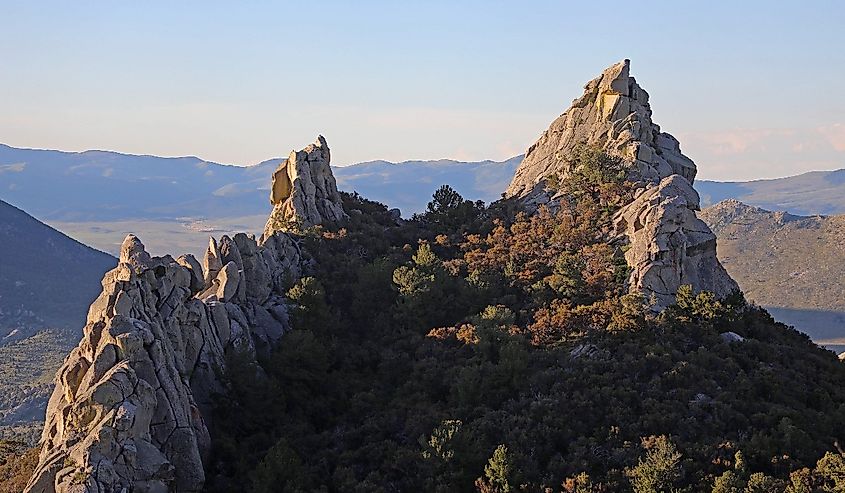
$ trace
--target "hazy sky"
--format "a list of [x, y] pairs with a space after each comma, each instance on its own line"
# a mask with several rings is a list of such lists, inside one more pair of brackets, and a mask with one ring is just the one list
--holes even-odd
[[303, 147], [320, 132], [329, 140], [335, 165], [375, 159], [503, 159], [522, 152], [582, 91], [583, 84], [620, 58], [632, 59], [632, 73], [651, 95], [655, 121], [681, 140], [683, 150], [696, 161], [702, 178], [739, 179], [785, 176], [809, 170], [845, 168], [845, 1], [583, 2], [465, 2], [428, 0], [416, 2], [187, 2], [39, 2], [0, 1], [0, 142], [13, 146], [81, 150], [95, 148], [156, 155], [194, 155], [221, 163], [250, 164]]

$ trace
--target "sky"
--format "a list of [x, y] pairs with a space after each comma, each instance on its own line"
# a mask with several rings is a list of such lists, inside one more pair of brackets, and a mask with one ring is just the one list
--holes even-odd
[[321, 133], [328, 139], [335, 165], [380, 159], [399, 161], [415, 159], [501, 160], [522, 153], [581, 92], [584, 84], [611, 64], [629, 57], [632, 74], [650, 94], [655, 121], [681, 141], [683, 151], [697, 162], [701, 179], [737, 180], [780, 177], [812, 170], [845, 168], [845, 2], [831, 1], [589, 2], [403, 1], [237, 2], [191, 1], [167, 2], [48, 1], [28, 2], [0, 0], [0, 142], [13, 146], [77, 151], [95, 149], [167, 156], [193, 155], [222, 164], [253, 164], [303, 147]]

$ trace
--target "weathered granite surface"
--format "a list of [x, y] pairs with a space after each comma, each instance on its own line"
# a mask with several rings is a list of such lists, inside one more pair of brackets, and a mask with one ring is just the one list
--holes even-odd
[[338, 223], [348, 218], [343, 209], [340, 195], [330, 167], [330, 150], [323, 136], [319, 136], [316, 141], [298, 152], [292, 152], [288, 158], [281, 163], [273, 175], [270, 200], [274, 207], [264, 231], [264, 238], [276, 231], [294, 231], [325, 223]]
[[[204, 465], [210, 446], [209, 424], [214, 397], [225, 393], [226, 356], [234, 352], [252, 362], [269, 352], [289, 328], [286, 292], [306, 268], [296, 234], [270, 228], [259, 241], [243, 233], [211, 240], [202, 263], [191, 255], [151, 257], [137, 237], [128, 235], [122, 245], [118, 266], [106, 274], [102, 282], [103, 291], [90, 307], [82, 338], [57, 373], [54, 389], [47, 410], [39, 463], [25, 491], [34, 493], [201, 492], [205, 481]], [[293, 188], [277, 207], [286, 203], [285, 218], [300, 224], [313, 224], [316, 219], [337, 220], [345, 217], [328, 163], [328, 150], [323, 139], [292, 156], [290, 178]]]

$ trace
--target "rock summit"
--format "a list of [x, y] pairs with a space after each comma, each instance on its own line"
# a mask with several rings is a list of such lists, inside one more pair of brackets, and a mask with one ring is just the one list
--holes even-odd
[[614, 220], [616, 241], [625, 244], [625, 257], [631, 269], [628, 284], [630, 290], [655, 300], [655, 309], [661, 309], [673, 303], [679, 286], [689, 284], [696, 292], [711, 291], [718, 297], [726, 296], [739, 288], [716, 258], [716, 236], [696, 215], [701, 200], [692, 186], [696, 175], [696, 164], [681, 152], [679, 141], [653, 123], [648, 94], [630, 74], [630, 61], [624, 60], [609, 67], [598, 77], [586, 84], [584, 93], [530, 146], [505, 195], [519, 199], [530, 209], [546, 204], [553, 207], [559, 196], [546, 185], [550, 177], [564, 178], [571, 173], [572, 158], [581, 145], [594, 146], [622, 159], [627, 165], [629, 178], [637, 187], [633, 200], [618, 211]]

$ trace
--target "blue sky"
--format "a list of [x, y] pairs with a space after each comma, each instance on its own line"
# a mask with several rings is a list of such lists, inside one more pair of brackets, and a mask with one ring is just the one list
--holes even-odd
[[655, 121], [679, 138], [686, 153], [696, 161], [702, 178], [743, 179], [784, 176], [809, 170], [845, 168], [845, 2], [791, 2], [605, 2], [298, 2], [0, 2], [0, 58], [0, 142], [15, 146], [75, 150], [95, 148], [158, 155], [196, 155], [219, 163], [250, 164], [303, 147], [320, 132], [328, 138], [336, 165], [375, 159], [503, 159], [523, 152], [603, 68], [623, 58], [632, 59], [632, 73], [650, 94]]

